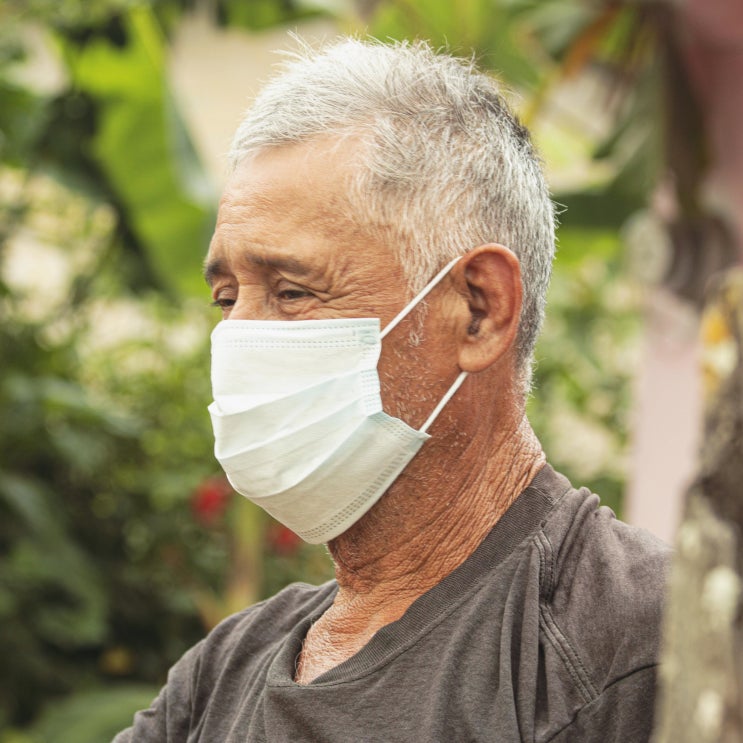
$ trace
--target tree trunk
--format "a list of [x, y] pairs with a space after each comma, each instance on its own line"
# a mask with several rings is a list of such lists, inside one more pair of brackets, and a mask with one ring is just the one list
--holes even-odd
[[740, 600], [743, 583], [743, 376], [743, 268], [729, 271], [718, 285], [703, 315], [704, 370], [706, 415], [704, 438], [700, 457], [699, 474], [687, 493], [684, 519], [677, 536], [677, 550], [669, 583], [654, 743], [737, 743], [743, 740], [743, 654], [743, 641]]

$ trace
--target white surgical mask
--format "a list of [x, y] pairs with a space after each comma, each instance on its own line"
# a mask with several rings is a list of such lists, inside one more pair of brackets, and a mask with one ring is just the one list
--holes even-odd
[[215, 437], [215, 454], [234, 489], [261, 507], [309, 543], [324, 543], [345, 531], [365, 513], [390, 486], [428, 438], [427, 429], [464, 380], [467, 372], [461, 372], [420, 431], [383, 412], [377, 368], [382, 338], [394, 328], [448, 272], [456, 261], [450, 263], [397, 315], [381, 334], [377, 318], [280, 321], [224, 320], [212, 332], [212, 382], [214, 402], [209, 406]]

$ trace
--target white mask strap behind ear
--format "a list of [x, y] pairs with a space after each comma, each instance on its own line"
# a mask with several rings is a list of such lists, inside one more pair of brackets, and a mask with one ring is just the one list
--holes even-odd
[[[406, 306], [380, 333], [381, 340], [390, 332], [431, 292], [449, 272], [454, 265], [463, 257], [459, 256], [445, 265], [423, 289]], [[442, 398], [419, 431], [425, 433], [436, 419], [441, 411], [463, 383], [467, 375], [467, 371], [461, 371], [449, 389]]]
[[384, 339], [386, 335], [390, 333], [427, 295], [431, 290], [437, 286], [455, 264], [460, 260], [462, 256], [458, 256], [441, 269], [427, 285], [423, 289], [418, 295], [416, 295], [380, 333], [380, 339]]
[[433, 423], [443, 408], [453, 396], [462, 384], [467, 376], [468, 372], [462, 370], [449, 389], [442, 398], [422, 427], [420, 429], [421, 432], [426, 433], [428, 429]]

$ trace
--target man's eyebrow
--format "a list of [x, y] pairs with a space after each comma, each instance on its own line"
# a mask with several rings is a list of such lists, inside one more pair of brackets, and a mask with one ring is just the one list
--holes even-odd
[[[290, 256], [272, 255], [258, 255], [252, 254], [245, 257], [246, 260], [256, 266], [265, 267], [281, 270], [299, 276], [305, 276], [313, 272], [313, 268], [308, 264]], [[225, 267], [224, 262], [220, 259], [214, 259], [206, 263], [204, 269], [204, 278], [207, 284], [211, 286], [213, 282], [217, 277], [226, 275], [228, 272]]]
[[205, 263], [203, 274], [206, 282], [210, 287], [216, 278], [225, 274], [226, 273], [223, 262], [219, 259], [215, 259]]
[[313, 269], [308, 264], [290, 256], [278, 255], [259, 255], [254, 254], [247, 256], [247, 260], [254, 265], [282, 270], [296, 275], [303, 276], [311, 273]]

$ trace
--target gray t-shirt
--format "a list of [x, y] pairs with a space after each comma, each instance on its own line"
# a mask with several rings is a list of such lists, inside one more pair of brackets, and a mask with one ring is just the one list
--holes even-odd
[[293, 584], [272, 598], [225, 620], [171, 669], [167, 684], [149, 710], [136, 714], [133, 727], [119, 734], [114, 742], [224, 743], [310, 741], [317, 743], [499, 741], [638, 743], [648, 740], [652, 724], [661, 609], [669, 549], [646, 533], [621, 523], [586, 490], [574, 491], [567, 480], [545, 466], [476, 550], [462, 565], [414, 603], [401, 618], [378, 631], [362, 651], [305, 686], [293, 682], [296, 660], [309, 625], [330, 605], [337, 588], [334, 582], [317, 587]]

